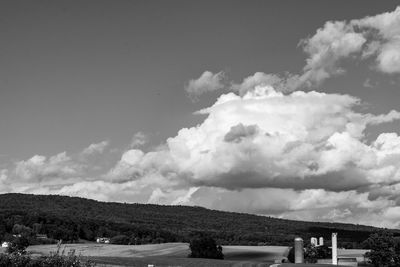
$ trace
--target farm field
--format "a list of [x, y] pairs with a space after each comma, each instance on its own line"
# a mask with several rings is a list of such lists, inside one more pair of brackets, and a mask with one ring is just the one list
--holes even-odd
[[[62, 246], [62, 250], [67, 253], [71, 250], [75, 250], [75, 254], [90, 258], [102, 266], [146, 266], [149, 264], [154, 264], [154, 266], [191, 266], [195, 267], [210, 266], [232, 266], [236, 267], [245, 266], [270, 266], [276, 260], [280, 260], [286, 256], [289, 248], [284, 246], [223, 246], [224, 260], [198, 259], [188, 258], [189, 250], [188, 244], [184, 243], [172, 243], [139, 245], [118, 245], [89, 243], [83, 244], [66, 244]], [[34, 256], [47, 255], [51, 252], [57, 249], [57, 245], [37, 245], [27, 248], [28, 252]], [[366, 250], [350, 250], [338, 249], [338, 256], [356, 257], [362, 259]], [[289, 264], [282, 264], [281, 267], [288, 266], [292, 266]]]
[[[288, 247], [280, 246], [223, 246], [223, 252], [225, 256], [225, 260], [197, 259], [188, 258], [189, 250], [188, 244], [184, 243], [173, 243], [140, 245], [117, 245], [107, 244], [88, 243], [84, 244], [64, 244], [61, 249], [66, 253], [74, 249], [76, 254], [92, 258], [95, 262], [109, 266], [146, 266], [151, 263], [157, 266], [235, 266], [268, 266], [273, 263], [275, 259], [282, 259], [288, 253]], [[34, 256], [47, 255], [51, 252], [57, 249], [56, 245], [38, 245], [32, 246], [27, 249], [30, 254]]]

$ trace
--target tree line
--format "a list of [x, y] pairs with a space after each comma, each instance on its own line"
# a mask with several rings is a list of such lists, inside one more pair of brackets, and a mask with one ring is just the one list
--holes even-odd
[[[215, 239], [218, 244], [225, 245], [284, 245], [291, 246], [295, 237], [300, 235], [304, 239], [308, 239], [313, 236], [322, 237], [329, 241], [331, 232], [338, 232], [341, 237], [340, 246], [357, 248], [364, 247], [363, 243], [376, 228], [360, 225], [333, 223], [322, 223], [286, 220], [263, 216], [211, 210], [199, 207], [154, 205], [100, 202], [83, 198], [49, 195], [3, 194], [0, 198], [0, 240], [5, 241], [16, 235], [24, 235], [32, 244], [43, 242], [54, 242], [61, 239], [65, 242], [75, 242], [81, 239], [93, 241], [98, 237], [109, 237], [114, 244], [141, 244], [171, 242], [189, 242], [191, 233], [195, 231], [205, 233]], [[37, 238], [39, 235], [45, 235], [48, 239]], [[399, 235], [399, 231], [392, 230], [394, 235]]]

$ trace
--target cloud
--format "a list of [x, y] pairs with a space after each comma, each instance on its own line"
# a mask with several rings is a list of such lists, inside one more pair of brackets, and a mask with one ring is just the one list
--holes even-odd
[[219, 72], [215, 74], [209, 71], [205, 71], [198, 79], [191, 79], [185, 87], [185, 91], [189, 94], [189, 96], [195, 99], [197, 97], [204, 93], [219, 90], [223, 88], [224, 88], [223, 80], [224, 76], [224, 72]]
[[294, 84], [293, 89], [297, 89], [303, 87], [315, 87], [331, 76], [342, 74], [346, 71], [340, 66], [341, 60], [354, 57], [353, 58], [360, 60], [375, 56], [376, 62], [376, 69], [384, 73], [391, 74], [400, 73], [400, 7], [397, 7], [394, 11], [367, 17], [360, 19], [354, 19], [349, 22], [343, 21], [329, 21], [312, 36], [301, 41], [304, 50], [308, 55], [303, 73], [299, 75]]
[[371, 46], [368, 52], [369, 55], [376, 54], [377, 67], [380, 71], [391, 74], [394, 73], [400, 73], [400, 6], [391, 12], [387, 12], [374, 16], [370, 16], [357, 20], [352, 20], [350, 24], [361, 29], [363, 35], [370, 36], [371, 42]]
[[90, 145], [86, 148], [83, 150], [81, 154], [84, 156], [89, 156], [95, 154], [99, 154], [103, 153], [106, 148], [109, 144], [109, 142], [107, 141], [101, 141], [103, 142], [95, 143]]
[[[400, 7], [394, 11], [350, 21], [329, 21], [314, 34], [300, 43], [308, 57], [301, 74], [287, 74], [282, 75], [257, 72], [238, 83], [227, 82], [224, 72], [215, 73], [205, 71], [198, 79], [190, 80], [185, 89], [190, 96], [195, 98], [204, 93], [224, 89], [232, 91], [220, 95], [213, 105], [195, 112], [204, 116], [204, 120], [196, 126], [180, 129], [176, 135], [167, 139], [163, 145], [151, 149], [142, 147], [148, 142], [148, 137], [140, 132], [134, 136], [129, 147], [112, 166], [99, 175], [94, 175], [92, 168], [73, 156], [69, 156], [64, 152], [50, 157], [35, 155], [29, 159], [16, 162], [14, 168], [3, 169], [0, 173], [0, 189], [7, 192], [21, 192], [74, 195], [108, 201], [138, 202], [168, 204], [198, 205], [216, 209], [254, 213], [292, 219], [347, 222], [372, 224], [377, 226], [398, 227], [400, 200], [400, 137], [398, 133], [381, 132], [374, 141], [366, 138], [370, 127], [399, 120], [400, 113], [394, 110], [381, 114], [371, 114], [360, 108], [361, 100], [354, 96], [313, 91], [301, 91], [301, 88], [316, 87], [328, 78], [345, 73], [343, 61], [373, 59], [374, 69], [380, 72], [393, 75], [399, 72], [399, 35]], [[105, 156], [106, 141], [85, 148], [83, 154]]]
[[80, 172], [82, 166], [72, 161], [70, 157], [64, 152], [48, 158], [40, 155], [36, 155], [29, 159], [25, 161], [20, 161], [16, 163], [15, 172], [16, 179], [24, 181], [36, 182], [48, 179], [62, 178], [64, 177], [77, 176]]
[[368, 78], [364, 81], [363, 86], [364, 87], [369, 88], [373, 88], [374, 86], [369, 78]]
[[[369, 125], [389, 122], [400, 118], [400, 112], [392, 111], [387, 114], [375, 115], [354, 112], [354, 108], [360, 104], [360, 100], [349, 95], [345, 95], [298, 91], [287, 95], [277, 92], [271, 87], [265, 86], [241, 96], [231, 93], [222, 95], [214, 105], [198, 112], [209, 115], [203, 123], [195, 127], [181, 129], [176, 137], [168, 139], [165, 147], [161, 150], [144, 153], [140, 150], [130, 150], [126, 152], [111, 173], [126, 179], [136, 179], [157, 171], [162, 176], [169, 175], [168, 180], [187, 185], [217, 187], [229, 189], [260, 188], [268, 187], [301, 189], [320, 188], [336, 191], [357, 189], [373, 184], [378, 180], [382, 183], [391, 183], [400, 179], [393, 174], [384, 178], [379, 176], [379, 171], [388, 166], [379, 158], [388, 144], [394, 149], [393, 143], [399, 137], [395, 134], [389, 138], [384, 135], [378, 137], [376, 144], [370, 145], [364, 142], [365, 130]], [[400, 169], [398, 164], [391, 167], [396, 170]]]
[[[376, 62], [375, 69], [387, 74], [400, 74], [400, 6], [393, 11], [350, 21], [328, 21], [311, 36], [303, 39], [299, 44], [307, 55], [306, 62], [301, 73], [297, 74], [288, 73], [280, 74], [257, 72], [244, 79], [241, 83], [230, 82], [230, 86], [226, 81], [225, 73], [221, 72], [214, 74], [206, 70], [197, 80], [190, 80], [185, 89], [191, 97], [195, 98], [204, 93], [225, 88], [242, 95], [258, 86], [272, 86], [278, 91], [288, 92], [310, 88], [315, 88], [322, 84], [325, 80], [333, 76], [344, 74], [346, 70], [343, 65], [345, 60], [358, 61], [374, 57]], [[370, 81], [366, 80], [363, 87], [371, 87]]]
[[367, 214], [375, 213], [381, 216], [371, 216], [371, 222], [377, 225], [393, 226], [397, 223], [385, 213], [388, 208], [396, 206], [391, 199], [394, 185], [400, 183], [400, 137], [395, 133], [381, 133], [373, 143], [366, 143], [365, 133], [369, 126], [400, 119], [400, 113], [396, 111], [375, 115], [356, 111], [361, 102], [358, 98], [347, 95], [297, 91], [289, 94], [284, 94], [269, 86], [260, 86], [242, 95], [228, 93], [219, 97], [215, 104], [197, 112], [207, 116], [203, 122], [195, 127], [181, 129], [176, 136], [167, 139], [165, 146], [146, 153], [139, 149], [132, 149], [124, 153], [121, 159], [104, 179], [122, 184], [133, 182], [147, 194], [142, 198], [154, 203], [199, 205], [211, 208], [279, 216], [283, 218], [301, 219], [338, 220], [346, 222], [368, 222]]
[[49, 157], [36, 155], [27, 160], [16, 162], [13, 169], [3, 169], [0, 174], [1, 191], [9, 192], [20, 192], [44, 194], [60, 194], [93, 198], [98, 200], [168, 204], [198, 205], [216, 209], [255, 213], [293, 219], [370, 223], [381, 226], [397, 226], [397, 217], [393, 215], [400, 202], [400, 136], [396, 133], [382, 133], [374, 140], [366, 142], [368, 127], [400, 119], [400, 112], [394, 111], [377, 115], [359, 111], [361, 100], [351, 95], [296, 91], [291, 93], [282, 93], [265, 84], [241, 94], [229, 93], [220, 96], [214, 104], [197, 112], [205, 116], [204, 120], [194, 127], [181, 129], [176, 136], [167, 139], [164, 145], [145, 151], [140, 148], [146, 138], [143, 134], [136, 134], [132, 145], [111, 168], [100, 173], [94, 173], [88, 161], [81, 162], [78, 156], [69, 156], [65, 152]]
[[237, 92], [241, 95], [243, 95], [249, 91], [253, 90], [257, 86], [265, 86], [269, 85], [275, 87], [276, 87], [282, 84], [282, 78], [275, 74], [268, 74], [261, 72], [256, 72], [255, 74], [244, 79], [243, 80], [241, 84], [232, 83], [231, 87], [232, 91]]
[[149, 140], [148, 136], [141, 132], [137, 132], [133, 137], [130, 144], [130, 148], [137, 148], [141, 147], [149, 142]]
[[224, 141], [229, 142], [234, 142], [239, 143], [241, 142], [243, 138], [254, 136], [257, 132], [257, 126], [255, 125], [244, 126], [242, 123], [237, 124], [239, 125], [233, 126], [232, 126], [230, 130], [224, 137]]
[[310, 87], [311, 86], [319, 85], [323, 81], [331, 76], [343, 73], [344, 71], [338, 64], [339, 60], [346, 58], [355, 53], [360, 52], [363, 46], [367, 40], [365, 38], [362, 34], [354, 32], [354, 30], [350, 25], [343, 21], [330, 22], [325, 23], [323, 28], [318, 29], [315, 35], [307, 39], [302, 40], [303, 49], [308, 55], [304, 69], [304, 73], [298, 78], [300, 84], [304, 84]]

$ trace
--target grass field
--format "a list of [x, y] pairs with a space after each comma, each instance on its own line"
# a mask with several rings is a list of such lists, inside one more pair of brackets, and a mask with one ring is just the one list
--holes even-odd
[[[268, 266], [273, 263], [275, 259], [281, 260], [288, 253], [288, 247], [272, 246], [223, 246], [223, 252], [226, 260], [193, 259], [187, 257], [190, 251], [187, 243], [171, 243], [143, 245], [119, 245], [105, 244], [87, 243], [85, 244], [66, 244], [61, 247], [66, 253], [71, 250], [75, 250], [75, 254], [89, 257], [96, 262], [110, 266], [147, 266], [152, 263], [156, 266], [191, 266], [195, 267], [208, 266], [259, 266]], [[28, 252], [34, 256], [47, 255], [52, 251], [56, 251], [56, 245], [37, 245], [28, 248]]]
[[[280, 260], [288, 255], [288, 247], [280, 246], [223, 246], [224, 260], [198, 259], [188, 258], [189, 250], [188, 244], [184, 243], [174, 243], [139, 245], [120, 245], [89, 243], [83, 244], [64, 244], [61, 249], [66, 253], [73, 249], [77, 255], [80, 255], [90, 258], [101, 266], [143, 266], [147, 267], [150, 263], [156, 266], [215, 267], [223, 267], [227, 266], [238, 267], [267, 267], [274, 263], [275, 260]], [[57, 250], [57, 245], [38, 245], [31, 246], [27, 249], [30, 254], [34, 256], [46, 255]], [[338, 250], [338, 256], [356, 257], [362, 260], [365, 250], [352, 250]], [[295, 267], [308, 266], [318, 267], [316, 265], [303, 265], [281, 264], [280, 267], [297, 266]], [[5, 250], [0, 247], [0, 253]], [[330, 265], [321, 265], [326, 267]]]

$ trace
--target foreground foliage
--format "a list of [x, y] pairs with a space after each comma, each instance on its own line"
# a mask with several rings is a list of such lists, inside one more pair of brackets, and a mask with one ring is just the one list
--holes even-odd
[[400, 244], [399, 240], [394, 237], [392, 233], [386, 230], [382, 230], [370, 235], [366, 242], [370, 245], [371, 251], [366, 253], [365, 255], [369, 260], [375, 267], [396, 267], [400, 266]]
[[[61, 239], [68, 242], [75, 242], [81, 239], [94, 241], [98, 237], [106, 237], [111, 238], [111, 242], [117, 244], [140, 244], [174, 242], [189, 242], [191, 232], [196, 231], [206, 232], [220, 244], [227, 245], [285, 245], [292, 246], [295, 236], [301, 236], [306, 240], [313, 236], [321, 236], [326, 239], [330, 239], [331, 232], [338, 232], [340, 236], [340, 242], [347, 242], [350, 247], [360, 247], [362, 242], [377, 228], [359, 225], [332, 223], [322, 223], [295, 221], [238, 213], [216, 211], [198, 207], [152, 205], [147, 204], [106, 203], [81, 198], [50, 195], [2, 194], [0, 198], [0, 241], [9, 241], [14, 235], [19, 234], [23, 235], [29, 240], [29, 244], [37, 244]], [[47, 235], [47, 239], [35, 238], [39, 235]]]
[[61, 243], [59, 243], [57, 251], [50, 254], [50, 256], [42, 256], [37, 258], [33, 258], [28, 255], [27, 254], [24, 247], [20, 246], [18, 249], [14, 249], [18, 246], [12, 245], [13, 249], [8, 249], [8, 254], [0, 254], [0, 267], [92, 267], [96, 265], [89, 260], [85, 260], [81, 257], [76, 255], [74, 249], [65, 254], [65, 250], [61, 251]]

